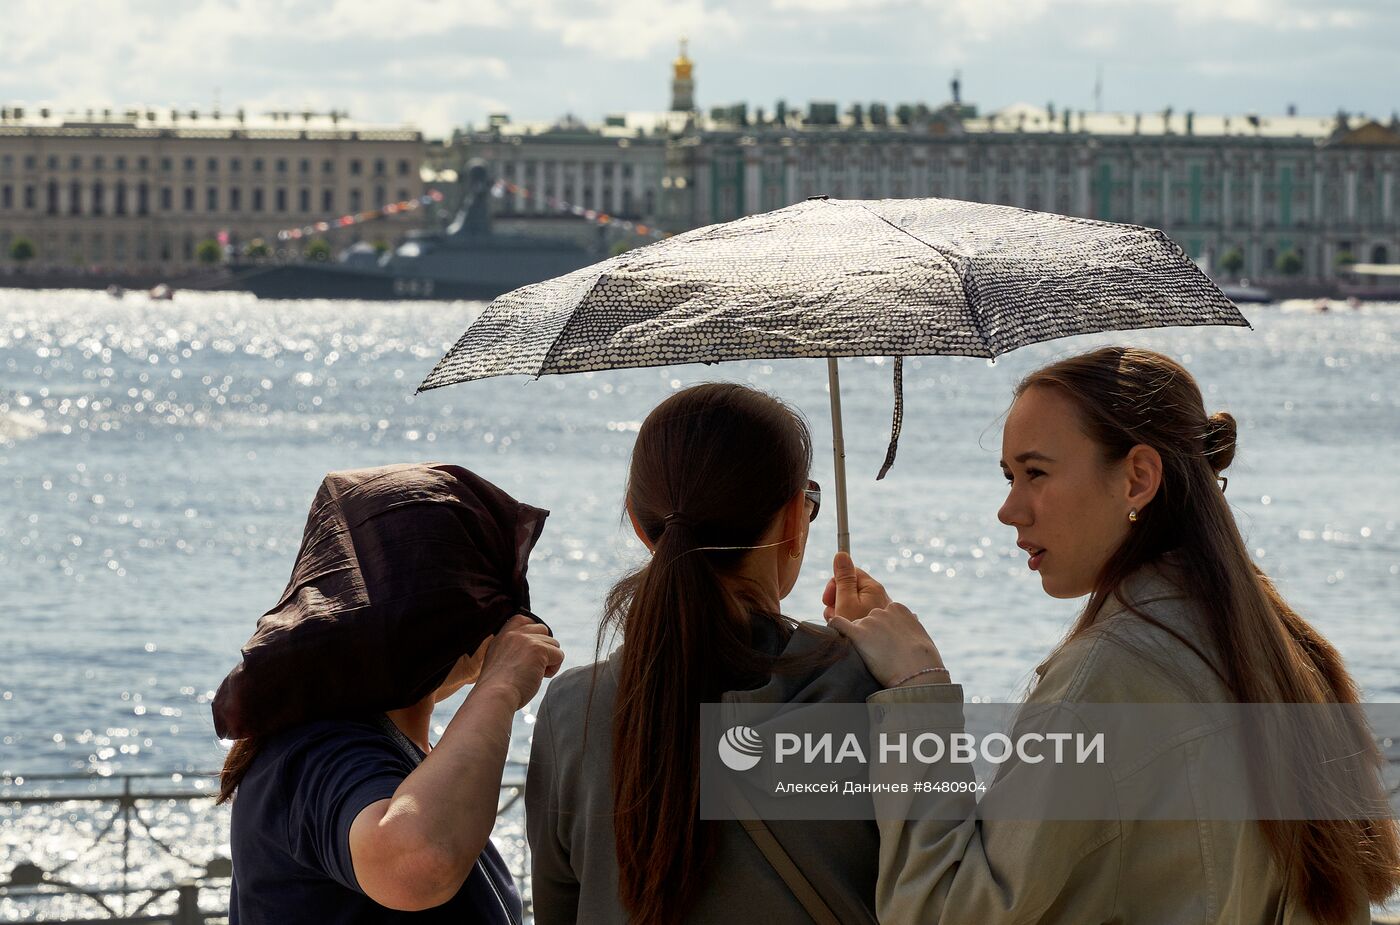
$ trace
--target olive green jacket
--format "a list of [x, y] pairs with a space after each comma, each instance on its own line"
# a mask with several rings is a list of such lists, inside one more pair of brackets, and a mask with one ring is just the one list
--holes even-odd
[[[921, 807], [937, 804], [937, 819], [925, 814], [909, 821], [911, 795], [876, 795], [881, 839], [877, 907], [881, 922], [891, 925], [1054, 923], [1093, 925], [1100, 923], [1303, 925], [1314, 921], [1290, 895], [1258, 823], [1234, 821], [996, 821], [978, 816], [975, 793], [920, 794]], [[1089, 703], [1224, 703], [1232, 700], [1216, 673], [1178, 639], [1134, 615], [1115, 599], [1089, 632], [1064, 646], [1036, 670], [1040, 677], [1026, 704]], [[1212, 659], [1197, 612], [1169, 572], [1153, 568], [1130, 578], [1121, 594], [1141, 610], [1184, 635]], [[947, 728], [961, 729], [963, 690], [958, 684], [935, 684], [879, 691], [870, 697], [872, 734], [907, 732], [911, 715], [929, 716], [929, 709], [900, 711], [899, 704], [944, 704], [953, 716]], [[1209, 732], [1199, 738], [1161, 744], [1136, 760], [1165, 762], [1157, 779], [1178, 779], [1196, 787]], [[984, 800], [1026, 778], [1013, 763], [1001, 767]], [[1125, 773], [1105, 771], [1105, 787], [1132, 788]], [[955, 768], [933, 766], [925, 775], [957, 777]], [[1363, 904], [1354, 921], [1369, 923], [1369, 910]]]
[[[525, 795], [527, 835], [531, 851], [534, 920], [539, 925], [627, 923], [628, 917], [619, 900], [612, 789], [613, 714], [617, 693], [616, 657], [561, 673], [550, 683], [535, 724]], [[771, 831], [844, 925], [876, 925], [874, 898], [880, 835], [873, 820], [771, 821]], [[725, 821], [715, 825], [716, 852], [707, 869], [692, 873], [701, 880], [694, 907], [673, 918], [678, 923], [759, 923], [763, 925], [810, 925], [810, 920], [795, 896], [737, 822]], [[727, 702], [772, 703], [860, 703], [879, 688], [852, 647], [836, 662], [802, 676], [775, 676], [759, 689], [725, 694]], [[807, 654], [831, 630], [821, 625], [812, 633], [795, 634], [781, 650], [787, 656]]]

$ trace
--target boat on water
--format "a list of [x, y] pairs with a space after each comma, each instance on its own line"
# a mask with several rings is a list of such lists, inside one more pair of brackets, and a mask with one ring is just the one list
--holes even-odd
[[1268, 290], [1250, 283], [1248, 279], [1242, 279], [1238, 282], [1233, 284], [1220, 284], [1219, 288], [1230, 300], [1238, 304], [1255, 303], [1266, 303], [1275, 301], [1274, 295]]
[[1346, 268], [1352, 280], [1344, 279], [1341, 289], [1349, 303], [1353, 300], [1382, 301], [1400, 301], [1400, 264], [1376, 263], [1357, 263]]
[[489, 300], [505, 292], [582, 268], [604, 256], [571, 240], [493, 232], [490, 208], [492, 180], [484, 163], [474, 162], [467, 170], [467, 192], [460, 210], [444, 231], [413, 231], [400, 246], [382, 254], [367, 244], [351, 246], [334, 261], [235, 266], [237, 285], [264, 299], [458, 299]]

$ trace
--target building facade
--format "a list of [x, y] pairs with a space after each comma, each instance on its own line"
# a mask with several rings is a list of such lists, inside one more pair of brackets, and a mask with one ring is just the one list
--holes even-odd
[[493, 177], [517, 189], [505, 192], [497, 204], [496, 217], [504, 227], [533, 227], [554, 235], [580, 224], [576, 217], [560, 218], [563, 209], [549, 204], [553, 200], [628, 221], [655, 224], [662, 214], [669, 145], [695, 126], [693, 64], [687, 56], [683, 40], [680, 54], [673, 62], [670, 110], [609, 115], [602, 124], [589, 125], [569, 116], [552, 123], [516, 123], [505, 114], [493, 115], [487, 128], [456, 133], [453, 140], [463, 163], [475, 157], [486, 161]]
[[662, 220], [679, 230], [777, 208], [815, 195], [863, 199], [935, 196], [1001, 204], [1160, 228], [1213, 272], [1237, 254], [1244, 264], [1234, 274], [1266, 279], [1287, 273], [1305, 279], [1332, 280], [1348, 262], [1388, 263], [1400, 259], [1400, 126], [1343, 118], [1202, 117], [1183, 115], [1062, 114], [1023, 105], [982, 117], [964, 118], [946, 111], [906, 125], [873, 122], [856, 109], [836, 123], [797, 119], [740, 124], [715, 121], [672, 142], [663, 184], [667, 200]]
[[547, 204], [552, 197], [678, 231], [782, 207], [814, 195], [862, 199], [936, 196], [996, 203], [1161, 228], [1217, 276], [1334, 280], [1347, 264], [1400, 262], [1400, 124], [1352, 116], [1214, 116], [1168, 110], [1158, 113], [1090, 113], [1021, 104], [983, 115], [962, 102], [957, 80], [952, 85], [952, 101], [942, 106], [910, 105], [810, 103], [804, 112], [780, 102], [768, 113], [739, 104], [694, 111], [695, 67], [683, 48], [672, 67], [670, 111], [612, 117], [599, 127], [568, 120], [554, 125], [514, 125], [498, 116], [490, 129], [462, 134], [470, 153], [487, 159], [496, 176], [533, 192], [531, 198], [507, 194], [499, 213], [543, 217], [560, 212]]
[[[253, 118], [241, 112], [231, 114], [145, 110], [99, 111], [77, 114], [9, 107], [0, 110], [0, 261], [7, 262], [13, 242], [22, 237], [33, 243], [35, 255], [26, 265], [36, 270], [98, 267], [108, 270], [167, 273], [195, 267], [199, 242], [215, 239], [239, 248], [259, 239], [276, 248], [278, 230], [336, 218], [422, 195], [423, 139], [417, 130], [357, 125], [339, 114], [275, 113]], [[327, 233], [333, 245], [359, 238], [393, 237], [420, 220], [413, 212]]]
[[497, 202], [496, 219], [549, 219], [562, 210], [549, 204], [550, 198], [629, 220], [652, 221], [660, 208], [660, 193], [666, 169], [666, 150], [673, 133], [665, 121], [644, 114], [612, 117], [602, 126], [589, 126], [569, 118], [553, 124], [514, 124], [499, 116], [490, 130], [461, 132], [453, 142], [461, 147], [464, 157], [485, 159], [494, 178], [516, 187], [515, 193], [507, 190]]

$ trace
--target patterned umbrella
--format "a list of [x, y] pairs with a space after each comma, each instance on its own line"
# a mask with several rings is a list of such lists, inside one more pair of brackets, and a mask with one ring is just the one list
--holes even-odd
[[1249, 325], [1234, 305], [1161, 230], [957, 200], [833, 200], [821, 196], [779, 210], [693, 230], [559, 277], [515, 290], [494, 300], [420, 385], [419, 391], [502, 374], [534, 375], [731, 360], [808, 357], [828, 359], [834, 434], [839, 547], [849, 550], [837, 356], [895, 356], [895, 414], [882, 479], [893, 460], [902, 418], [902, 357], [914, 355], [949, 355], [992, 358], [1025, 345], [1076, 334], [1178, 325]]

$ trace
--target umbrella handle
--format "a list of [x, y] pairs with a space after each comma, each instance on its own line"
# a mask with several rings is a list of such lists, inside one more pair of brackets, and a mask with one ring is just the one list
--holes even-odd
[[827, 358], [832, 422], [838, 547], [839, 551], [850, 553], [850, 539], [847, 500], [845, 454], [842, 418], [839, 376], [836, 357]]

